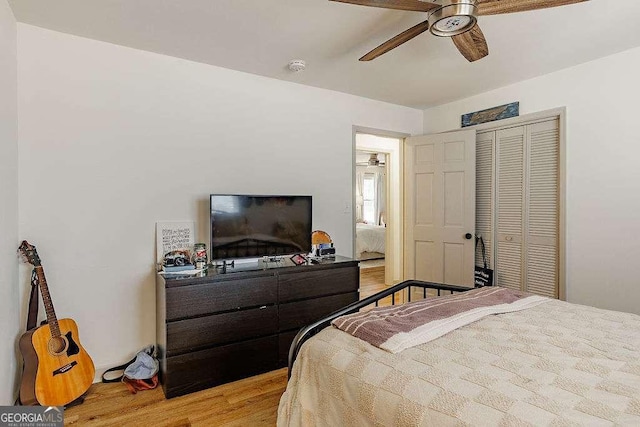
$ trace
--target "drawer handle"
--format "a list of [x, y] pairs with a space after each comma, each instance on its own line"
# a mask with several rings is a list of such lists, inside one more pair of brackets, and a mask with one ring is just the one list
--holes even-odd
[[262, 306], [259, 308], [260, 310], [265, 309], [267, 308], [266, 304], [265, 306]]

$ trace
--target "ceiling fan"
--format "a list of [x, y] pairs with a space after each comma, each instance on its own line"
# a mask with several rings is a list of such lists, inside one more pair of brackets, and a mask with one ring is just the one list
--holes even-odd
[[484, 36], [477, 23], [477, 16], [503, 14], [533, 10], [579, 3], [587, 0], [429, 0], [329, 0], [339, 2], [390, 9], [423, 12], [428, 13], [428, 19], [394, 37], [362, 56], [359, 61], [370, 61], [408, 41], [420, 34], [428, 30], [434, 35], [442, 37], [451, 37], [455, 45], [462, 55], [470, 62], [478, 60], [488, 55], [488, 47]]
[[378, 153], [370, 153], [369, 155], [369, 159], [365, 162], [356, 162], [356, 166], [383, 166], [385, 165], [385, 161], [378, 158]]

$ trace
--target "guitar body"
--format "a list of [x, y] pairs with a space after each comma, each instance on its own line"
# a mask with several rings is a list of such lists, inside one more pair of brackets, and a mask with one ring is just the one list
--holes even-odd
[[59, 406], [67, 405], [85, 393], [93, 383], [95, 368], [92, 360], [80, 343], [77, 325], [72, 319], [59, 319], [58, 322], [60, 334], [52, 334], [49, 323], [29, 331], [22, 336], [19, 343], [20, 350], [24, 359], [24, 369], [20, 392], [21, 403], [26, 405]]

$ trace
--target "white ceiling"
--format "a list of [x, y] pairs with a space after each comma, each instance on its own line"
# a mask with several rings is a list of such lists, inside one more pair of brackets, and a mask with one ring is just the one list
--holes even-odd
[[[640, 0], [594, 0], [569, 6], [516, 14], [480, 17], [479, 22], [489, 45], [490, 56], [471, 64], [460, 55], [450, 40], [425, 33], [371, 62], [359, 62], [358, 58], [381, 43], [425, 19], [427, 14], [373, 8], [320, 0], [8, 0], [18, 21], [58, 31], [265, 76], [348, 93], [416, 108], [424, 108], [452, 101], [635, 47], [640, 45]], [[308, 65], [304, 72], [292, 73], [286, 67], [290, 59], [305, 59]]]

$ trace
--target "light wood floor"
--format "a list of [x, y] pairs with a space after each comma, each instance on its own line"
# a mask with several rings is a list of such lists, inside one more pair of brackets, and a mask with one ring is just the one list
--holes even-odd
[[[122, 383], [98, 384], [92, 385], [83, 404], [65, 410], [65, 425], [90, 426], [222, 426], [274, 426], [276, 422], [277, 410], [280, 398], [286, 387], [287, 369], [285, 368], [187, 395], [167, 400], [160, 388], [139, 392], [133, 396]], [[361, 269], [361, 299], [384, 289], [384, 267]]]
[[275, 425], [279, 400], [286, 387], [287, 371], [286, 368], [172, 399], [165, 399], [161, 388], [139, 392], [133, 396], [122, 383], [93, 384], [83, 404], [65, 410], [65, 425], [90, 426], [242, 426], [271, 426]]
[[384, 266], [380, 267], [374, 267], [365, 269], [361, 269], [360, 280], [360, 298], [362, 299], [371, 295], [379, 291], [384, 288], [385, 270]]

